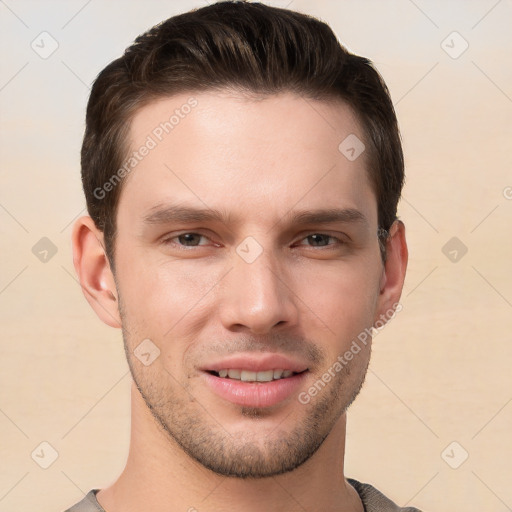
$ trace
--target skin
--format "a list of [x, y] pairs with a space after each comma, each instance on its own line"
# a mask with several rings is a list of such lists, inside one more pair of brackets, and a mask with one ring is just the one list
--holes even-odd
[[[342, 102], [329, 103], [285, 93], [257, 99], [228, 91], [178, 95], [153, 102], [138, 111], [131, 122], [131, 148], [140, 147], [154, 128], [193, 95], [199, 104], [130, 172], [123, 186], [117, 214], [115, 277], [105, 256], [103, 235], [88, 216], [76, 220], [73, 232], [74, 264], [86, 297], [102, 322], [121, 329], [134, 382], [132, 389], [132, 434], [127, 466], [116, 482], [98, 493], [98, 500], [108, 512], [143, 510], [254, 511], [363, 511], [358, 495], [344, 478], [343, 462], [347, 408], [362, 386], [370, 356], [370, 342], [307, 405], [299, 402], [297, 394], [308, 390], [351, 344], [355, 338], [393, 308], [400, 298], [407, 264], [405, 229], [399, 220], [393, 224], [387, 244], [387, 261], [382, 263], [377, 236], [377, 202], [366, 171], [366, 153], [351, 163], [337, 148], [350, 133], [364, 140], [363, 132], [352, 110]], [[308, 366], [297, 392], [271, 407], [242, 407], [219, 397], [205, 384], [203, 368], [216, 357], [245, 354], [281, 353]], [[217, 210], [226, 214], [224, 220], [143, 222], [156, 206], [169, 204]], [[356, 209], [365, 220], [299, 223], [291, 217], [301, 210]], [[136, 347], [148, 337], [161, 351], [153, 363], [145, 367], [133, 354]], [[250, 235], [263, 250], [255, 262], [247, 263], [235, 250]]]

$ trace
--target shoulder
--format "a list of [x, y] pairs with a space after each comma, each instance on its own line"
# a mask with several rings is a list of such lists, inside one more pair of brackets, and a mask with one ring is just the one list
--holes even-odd
[[89, 492], [82, 500], [65, 511], [66, 512], [105, 512], [105, 510], [101, 507], [96, 498], [96, 494], [98, 491], [98, 489], [94, 489]]
[[413, 507], [408, 507], [402, 508], [397, 505], [378, 490], [369, 484], [359, 482], [349, 478], [347, 480], [357, 491], [365, 508], [365, 512], [422, 512], [418, 509]]
[[[421, 512], [417, 508], [411, 507], [400, 507], [371, 485], [357, 481], [353, 479], [347, 479], [349, 483], [353, 486], [358, 493], [365, 508], [365, 512]], [[91, 490], [81, 501], [64, 512], [105, 512], [96, 499], [96, 494], [99, 490]]]

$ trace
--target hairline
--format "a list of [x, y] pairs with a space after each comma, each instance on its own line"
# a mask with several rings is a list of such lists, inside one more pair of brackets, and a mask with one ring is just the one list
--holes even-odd
[[[333, 107], [344, 105], [349, 109], [361, 133], [366, 149], [362, 157], [367, 178], [377, 203], [377, 210], [379, 215], [379, 198], [377, 194], [376, 186], [371, 176], [370, 167], [375, 161], [376, 151], [367, 126], [360, 112], [341, 94], [337, 94], [335, 90], [328, 91], [321, 94], [314, 94], [313, 90], [308, 91], [307, 86], [298, 89], [286, 86], [273, 90], [264, 90], [250, 88], [231, 83], [217, 85], [206, 85], [202, 87], [181, 87], [167, 93], [155, 93], [150, 90], [141, 96], [140, 100], [131, 108], [127, 108], [122, 117], [123, 127], [119, 127], [119, 136], [123, 136], [119, 146], [120, 154], [120, 162], [125, 162], [134, 148], [131, 138], [134, 119], [141, 110], [148, 106], [157, 102], [174, 98], [187, 94], [191, 97], [195, 94], [214, 93], [230, 93], [239, 99], [258, 102], [269, 98], [286, 94], [291, 94], [299, 98], [322, 102]], [[133, 172], [121, 179], [115, 191], [117, 195], [111, 217], [105, 220], [104, 235], [107, 228], [106, 226], [109, 222], [112, 230], [109, 237], [107, 252], [112, 271], [115, 272], [115, 250], [118, 227], [117, 219], [122, 193]]]

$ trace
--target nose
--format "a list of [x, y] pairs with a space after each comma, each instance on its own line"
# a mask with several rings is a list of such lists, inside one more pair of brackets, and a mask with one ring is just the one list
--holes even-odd
[[234, 332], [247, 331], [256, 334], [266, 334], [276, 329], [289, 328], [297, 324], [298, 318], [297, 298], [294, 294], [287, 279], [288, 273], [283, 263], [277, 262], [270, 252], [266, 250], [254, 261], [249, 263], [236, 253], [233, 258], [233, 267], [222, 283], [220, 306], [220, 319], [225, 328]]

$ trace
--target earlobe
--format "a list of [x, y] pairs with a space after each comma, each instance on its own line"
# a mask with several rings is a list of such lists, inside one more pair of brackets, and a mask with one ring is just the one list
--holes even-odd
[[117, 290], [114, 278], [104, 248], [103, 233], [97, 229], [91, 217], [85, 216], [78, 219], [74, 224], [72, 236], [73, 262], [84, 294], [87, 300], [100, 319], [110, 327], [121, 328], [121, 321], [119, 313]]
[[388, 238], [386, 242], [386, 258], [380, 282], [380, 292], [376, 317], [381, 319], [390, 317], [390, 312], [395, 309], [400, 299], [404, 283], [408, 258], [408, 252], [405, 234], [405, 227], [402, 221], [396, 219], [390, 228]]

